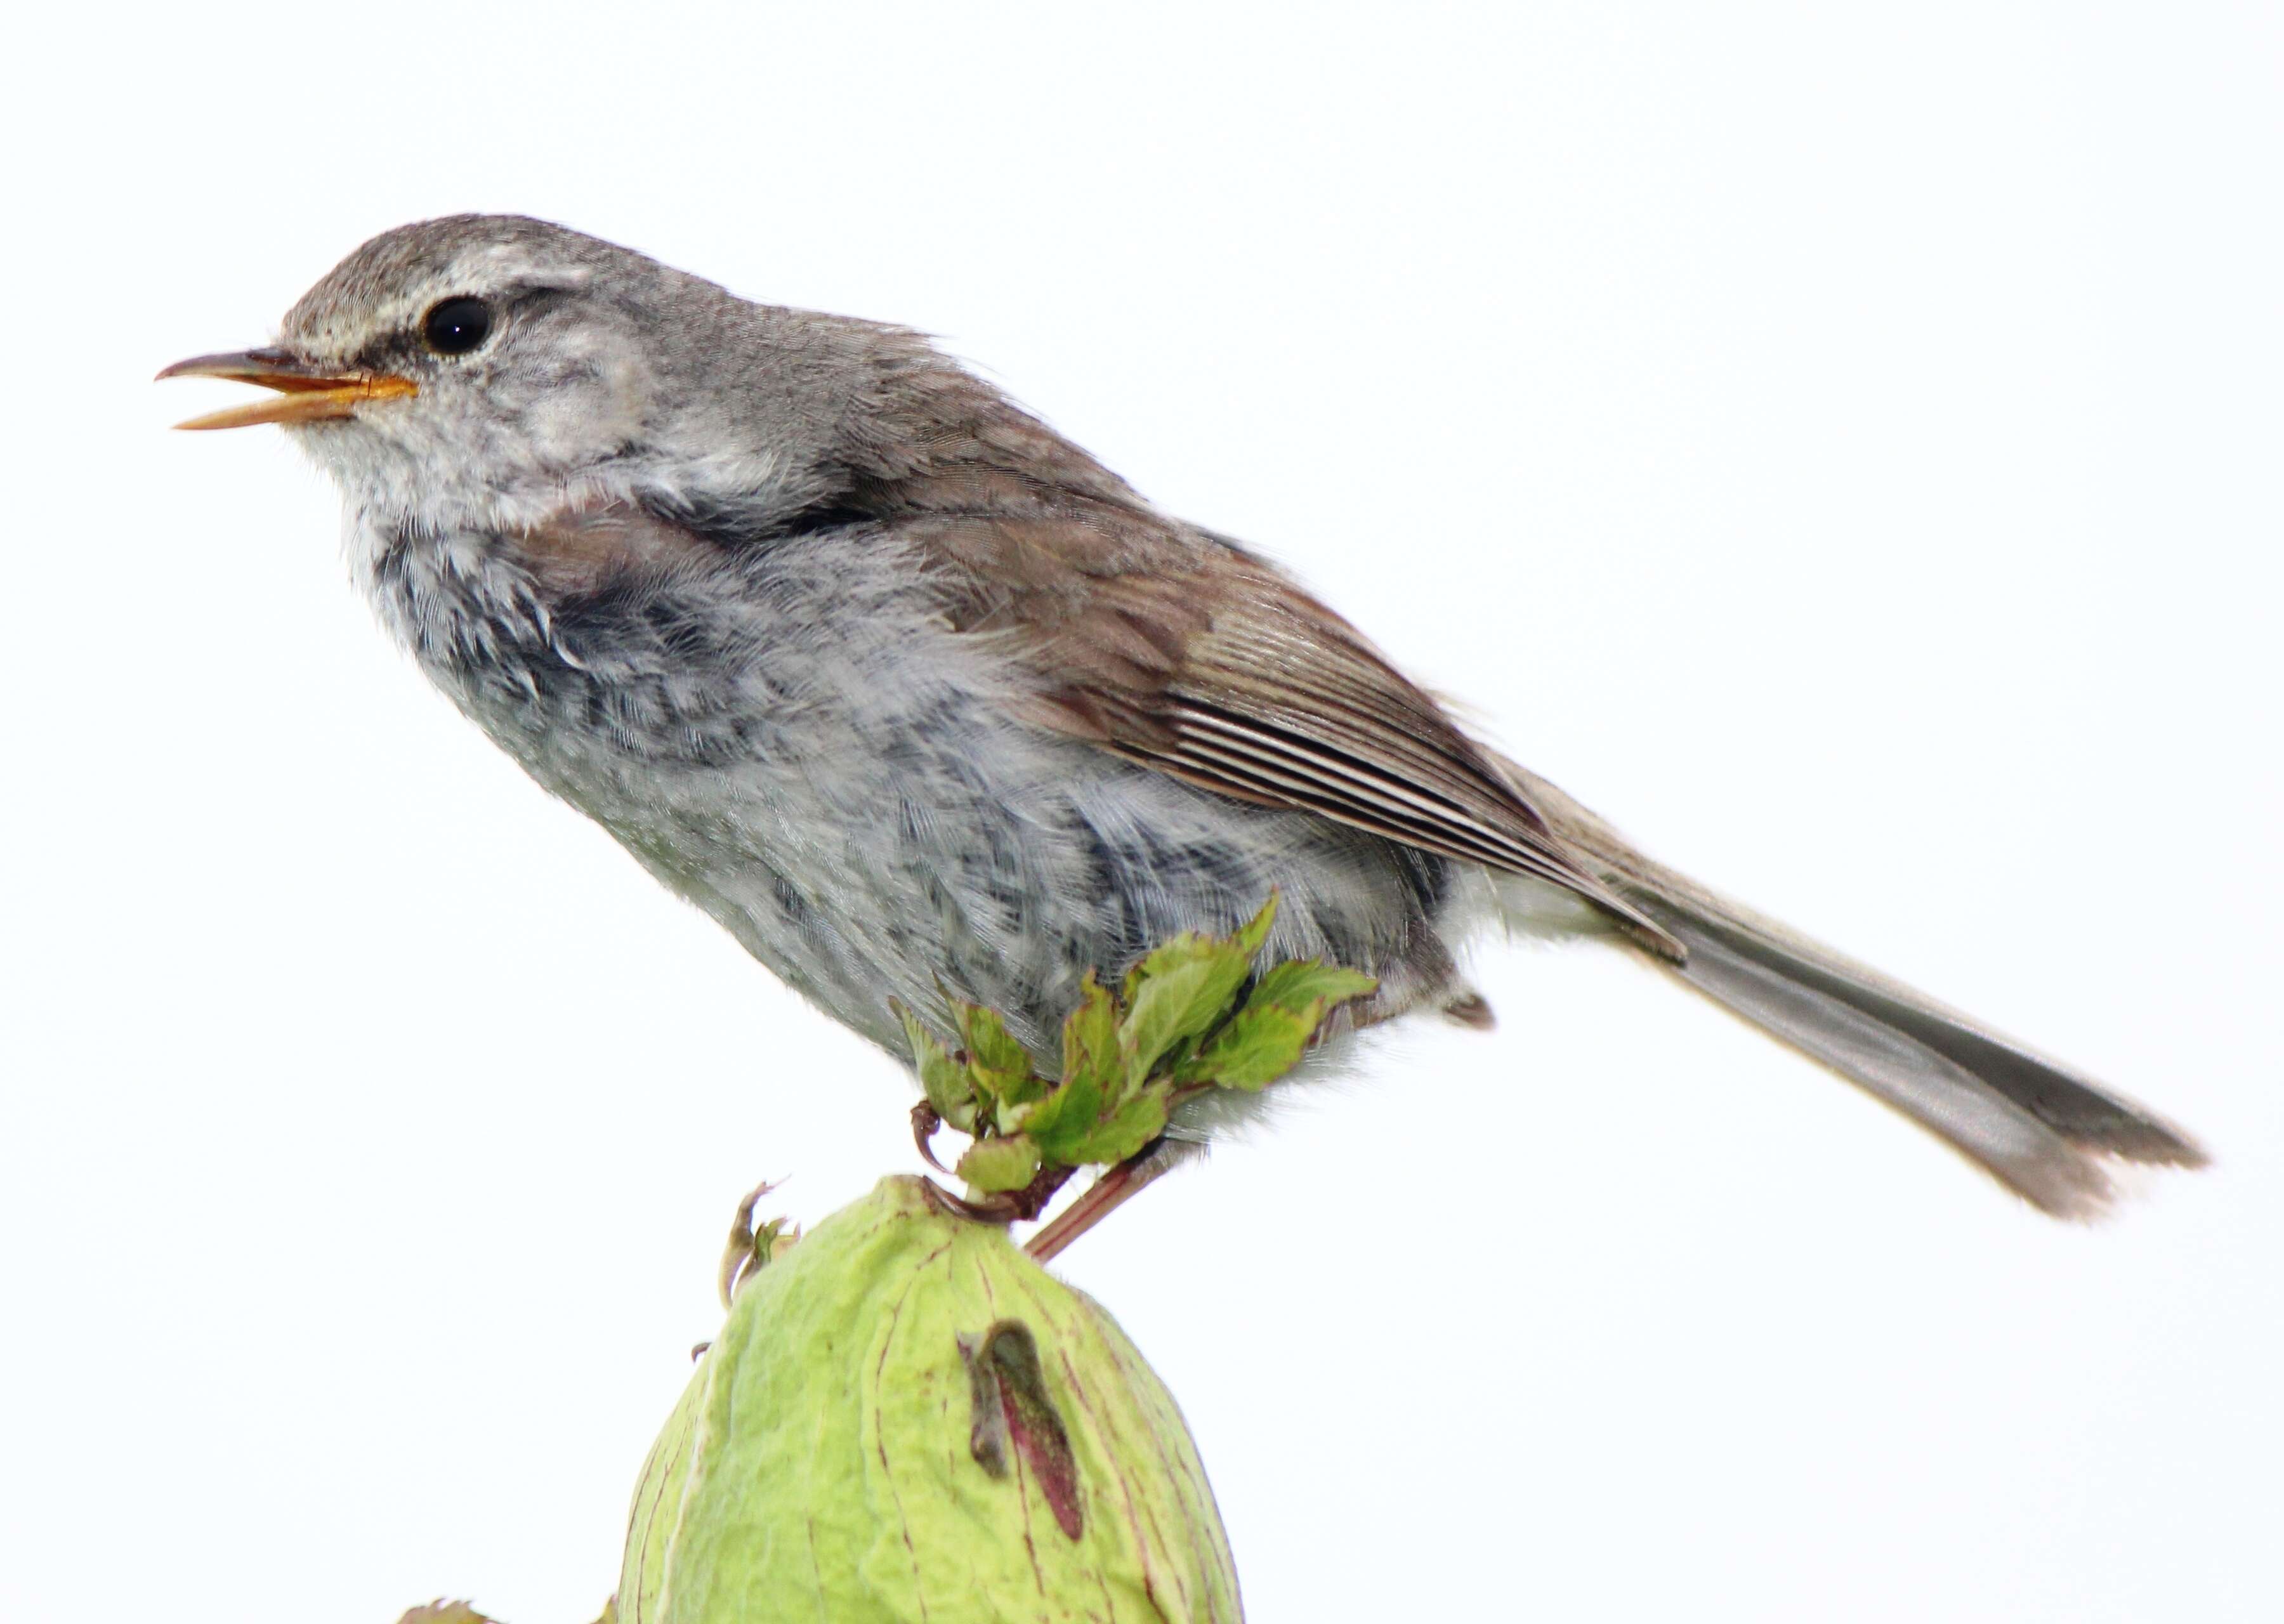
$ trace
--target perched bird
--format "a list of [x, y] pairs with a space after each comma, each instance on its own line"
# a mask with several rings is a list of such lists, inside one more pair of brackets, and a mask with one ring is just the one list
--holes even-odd
[[182, 427], [282, 424], [344, 492], [353, 574], [388, 628], [453, 701], [541, 785], [599, 822], [649, 871], [836, 1020], [901, 1053], [896, 1003], [940, 1012], [946, 994], [997, 1009], [1045, 1066], [1085, 971], [1114, 974], [1177, 931], [1228, 931], [1279, 894], [1271, 957], [1320, 957], [1380, 978], [1336, 1032], [1422, 1010], [1488, 1027], [1489, 1009], [1459, 976], [1455, 950], [1486, 927], [1615, 939], [1925, 1125], [2048, 1213], [2085, 1216], [2110, 1197], [2105, 1159], [2197, 1165], [2198, 1147], [2157, 1116], [1975, 1022], [1701, 887], [1647, 857], [1568, 795], [1474, 740], [1341, 618], [1242, 544], [1162, 512], [1094, 458], [904, 328], [761, 304], [598, 238], [527, 218], [465, 215], [397, 228], [360, 246], [293, 306], [272, 347], [181, 362], [160, 375], [238, 379], [279, 393]]

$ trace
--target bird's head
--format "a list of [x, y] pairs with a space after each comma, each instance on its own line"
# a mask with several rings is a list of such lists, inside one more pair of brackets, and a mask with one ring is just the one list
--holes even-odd
[[[361, 246], [294, 304], [270, 345], [177, 362], [158, 376], [220, 378], [261, 385], [277, 394], [184, 422], [193, 431], [280, 424], [339, 481], [355, 506], [434, 527], [510, 527], [570, 503], [606, 497], [671, 464], [738, 456], [779, 465], [798, 426], [782, 388], [766, 391], [780, 405], [757, 434], [734, 360], [770, 354], [771, 345], [739, 341], [725, 329], [775, 314], [631, 251], [547, 223], [515, 216], [460, 215], [399, 227]], [[739, 471], [749, 486], [764, 467]], [[724, 432], [735, 417], [746, 432]]]

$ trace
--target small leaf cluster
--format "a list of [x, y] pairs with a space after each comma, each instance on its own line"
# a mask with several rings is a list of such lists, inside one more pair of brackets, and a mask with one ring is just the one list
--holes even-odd
[[1043, 1078], [995, 1011], [959, 1002], [951, 1005], [962, 1047], [955, 1051], [935, 1039], [907, 1010], [900, 1011], [928, 1103], [943, 1121], [974, 1137], [955, 1170], [974, 1189], [986, 1193], [1022, 1190], [1046, 1167], [1115, 1164], [1139, 1152], [1163, 1131], [1174, 1105], [1209, 1087], [1255, 1091], [1293, 1069], [1332, 1008], [1375, 989], [1373, 977], [1313, 961], [1288, 962], [1253, 973], [1277, 908], [1274, 896], [1250, 922], [1226, 938], [1186, 933], [1154, 949], [1115, 988], [1104, 988], [1090, 971], [1063, 1028], [1060, 1076]]

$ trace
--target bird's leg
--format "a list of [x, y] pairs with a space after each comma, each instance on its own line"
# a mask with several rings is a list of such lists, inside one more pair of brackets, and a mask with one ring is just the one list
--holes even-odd
[[1051, 1261], [1117, 1207], [1173, 1167], [1177, 1159], [1163, 1153], [1167, 1143], [1162, 1137], [1106, 1172], [1066, 1209], [1031, 1237], [1024, 1248], [1032, 1260], [1042, 1263]]

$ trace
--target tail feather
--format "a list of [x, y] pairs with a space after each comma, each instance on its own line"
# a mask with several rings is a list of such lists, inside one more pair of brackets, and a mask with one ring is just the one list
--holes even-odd
[[1594, 860], [1613, 886], [1687, 948], [1687, 958], [1666, 966], [1705, 995], [1826, 1065], [1944, 1138], [2039, 1207], [2060, 1217], [2089, 1217], [2103, 1210], [2114, 1195], [2108, 1159], [2196, 1167], [2207, 1159], [2198, 1144], [2162, 1118], [1975, 1020], [1705, 888], [1639, 854], [1598, 818], [1549, 784], [1515, 768], [1517, 783], [1565, 839]]

